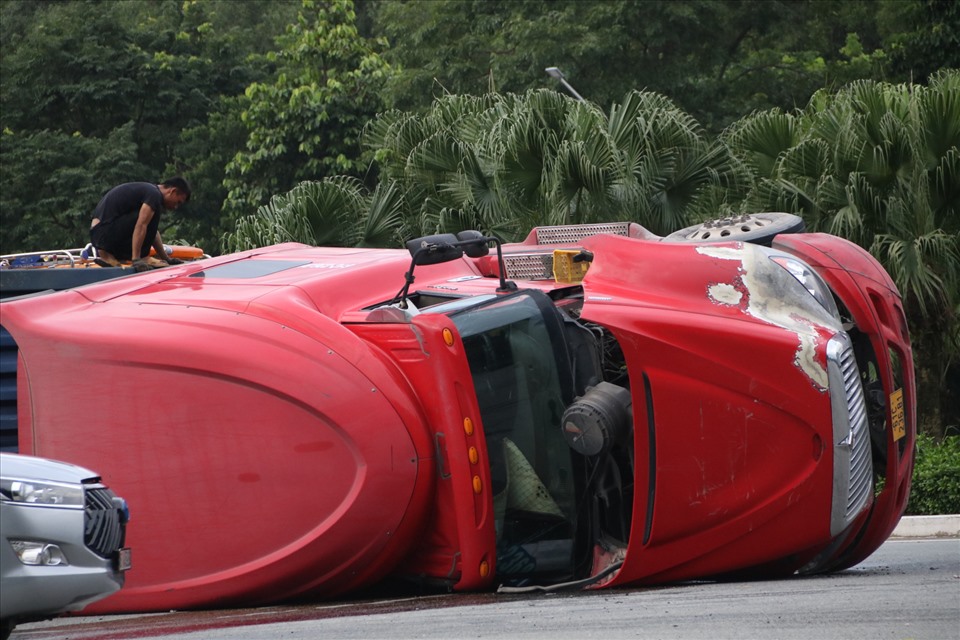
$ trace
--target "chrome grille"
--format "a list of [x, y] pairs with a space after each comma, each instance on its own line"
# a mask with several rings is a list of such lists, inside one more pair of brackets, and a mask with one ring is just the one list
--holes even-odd
[[537, 253], [535, 254], [512, 254], [503, 256], [505, 270], [507, 278], [511, 279], [526, 280], [551, 279], [553, 275], [553, 257], [551, 253]]
[[87, 488], [85, 492], [85, 545], [103, 558], [110, 557], [123, 546], [125, 535], [125, 515], [114, 500], [115, 494], [107, 488]]
[[846, 519], [853, 519], [866, 504], [871, 490], [872, 463], [870, 456], [870, 440], [865, 401], [858, 368], [852, 348], [847, 347], [841, 354], [839, 365], [843, 376], [844, 391], [848, 410], [851, 446], [850, 473], [850, 485], [846, 508]]
[[839, 333], [830, 340], [827, 347], [828, 372], [833, 423], [834, 481], [833, 505], [831, 511], [831, 532], [835, 536], [847, 528], [868, 504], [872, 493], [872, 478], [873, 474], [869, 431], [865, 401], [860, 374], [850, 339], [846, 333]]
[[599, 234], [607, 234], [629, 236], [629, 222], [620, 222], [618, 223], [608, 223], [573, 225], [540, 227], [536, 228], [536, 234], [537, 244], [571, 244], [576, 243], [587, 237]]

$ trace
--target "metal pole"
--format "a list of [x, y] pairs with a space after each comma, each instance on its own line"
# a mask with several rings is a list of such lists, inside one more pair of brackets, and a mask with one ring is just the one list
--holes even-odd
[[585, 102], [585, 100], [566, 80], [562, 72], [556, 67], [546, 67], [545, 72], [552, 77], [558, 80], [571, 95], [581, 102]]

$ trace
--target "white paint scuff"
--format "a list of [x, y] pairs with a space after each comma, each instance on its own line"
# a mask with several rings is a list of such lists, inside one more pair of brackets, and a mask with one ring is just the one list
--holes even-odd
[[725, 246], [700, 246], [695, 250], [701, 255], [720, 260], [738, 261], [738, 276], [732, 283], [724, 282], [713, 283], [707, 286], [707, 297], [716, 304], [739, 308], [746, 314], [794, 333], [798, 344], [793, 364], [804, 373], [818, 389], [825, 390], [829, 387], [826, 368], [816, 359], [817, 349], [823, 338], [818, 328], [827, 329], [833, 334], [841, 329], [838, 322], [832, 318], [792, 275], [771, 261], [761, 249], [753, 245], [739, 243]]

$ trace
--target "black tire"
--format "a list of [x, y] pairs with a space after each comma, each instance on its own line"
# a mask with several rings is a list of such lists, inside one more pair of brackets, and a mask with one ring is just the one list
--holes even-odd
[[793, 214], [777, 212], [756, 213], [719, 219], [690, 226], [665, 236], [662, 240], [670, 242], [722, 242], [739, 241], [770, 246], [775, 236], [782, 233], [801, 233], [806, 229], [803, 219]]

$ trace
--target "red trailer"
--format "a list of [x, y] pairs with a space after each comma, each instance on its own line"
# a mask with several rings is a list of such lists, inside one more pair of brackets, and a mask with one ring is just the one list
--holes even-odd
[[503, 245], [474, 231], [416, 239], [403, 250], [278, 245], [0, 304], [12, 373], [18, 451], [94, 467], [132, 505], [127, 542], [135, 551], [125, 588], [90, 610], [116, 612], [268, 603], [298, 597], [331, 597], [389, 580], [452, 589], [597, 587], [828, 571], [853, 565], [872, 553], [892, 531], [907, 504], [915, 435], [915, 399], [911, 350], [899, 293], [870, 254], [835, 236], [802, 233], [762, 234], [677, 234], [660, 239], [634, 223], [536, 228], [523, 243]]

